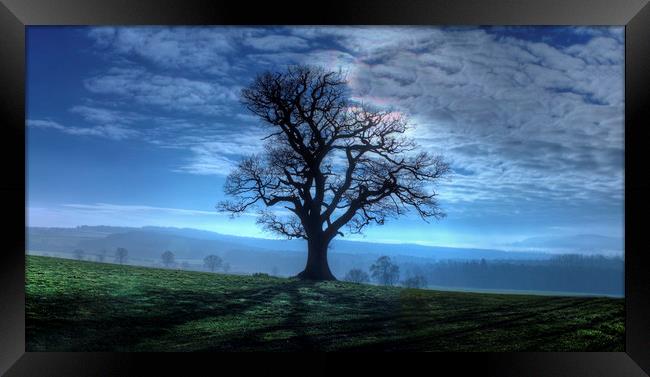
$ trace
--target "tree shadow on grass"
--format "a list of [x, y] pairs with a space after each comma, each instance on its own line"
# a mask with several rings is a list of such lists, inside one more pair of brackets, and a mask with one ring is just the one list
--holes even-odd
[[[387, 306], [366, 301], [360, 304], [353, 291], [320, 289], [317, 283], [294, 281], [279, 284], [276, 280], [252, 288], [216, 293], [151, 287], [140, 290], [137, 295], [121, 297], [91, 296], [78, 294], [60, 295], [46, 302], [39, 298], [31, 298], [30, 304], [34, 310], [28, 318], [28, 351], [96, 351], [165, 350], [166, 343], [173, 350], [179, 350], [178, 345], [184, 344], [187, 350], [209, 351], [224, 350], [316, 350], [336, 347], [339, 338], [348, 335], [371, 333], [381, 336], [385, 329], [385, 323], [395, 315], [377, 316], [378, 306]], [[271, 313], [267, 322], [262, 315], [257, 327], [242, 326], [241, 331], [221, 337], [212, 336], [198, 331], [187, 338], [175, 335], [178, 328], [194, 322], [211, 321], [218, 324], [225, 318], [248, 318], [249, 311], [262, 307], [270, 307], [278, 297], [286, 298], [288, 304], [281, 310]], [[349, 306], [355, 306], [356, 317], [346, 312]], [[319, 300], [326, 310], [318, 311]], [[158, 338], [167, 342], [155, 343]]]
[[[508, 347], [508, 340], [535, 328], [534, 320], [548, 314], [561, 313], [569, 309], [585, 309], [598, 304], [587, 301], [567, 298], [565, 299], [550, 299], [536, 300], [536, 309], [514, 305], [492, 306], [485, 308], [475, 308], [456, 310], [452, 308], [440, 308], [441, 317], [426, 310], [417, 300], [403, 302], [402, 311], [394, 320], [393, 325], [400, 329], [399, 336], [382, 339], [372, 343], [344, 348], [349, 351], [424, 351], [490, 350], [490, 347]], [[484, 344], [476, 344], [477, 335], [487, 330], [491, 332], [489, 337], [484, 338]], [[541, 331], [533, 336], [544, 336], [545, 332]], [[569, 330], [565, 328], [557, 333], [565, 333]]]
[[[270, 324], [223, 339], [215, 344], [197, 351], [220, 351], [226, 349], [244, 351], [254, 350], [283, 351], [297, 350], [312, 351], [316, 349], [317, 345], [307, 333], [307, 325], [304, 319], [304, 314], [307, 309], [300, 292], [300, 288], [309, 288], [309, 283], [297, 281], [282, 285], [282, 289], [275, 289], [268, 295], [268, 299], [258, 302], [258, 306], [272, 301], [279, 296], [288, 297], [289, 309], [277, 324]], [[278, 338], [272, 335], [279, 332], [286, 332], [288, 336]]]
[[85, 351], [98, 350], [127, 350], [145, 339], [154, 338], [165, 335], [175, 327], [189, 322], [211, 317], [236, 316], [256, 306], [265, 304], [278, 294], [284, 285], [270, 284], [248, 289], [240, 289], [225, 293], [212, 293], [203, 291], [177, 290], [161, 288], [143, 288], [136, 296], [120, 297], [90, 297], [78, 294], [62, 295], [46, 300], [41, 297], [32, 297], [28, 299], [28, 306], [27, 329], [28, 351], [45, 350], [81, 350]]
[[[220, 292], [184, 290], [152, 287], [142, 289], [135, 295], [117, 297], [70, 294], [47, 299], [31, 297], [28, 301], [27, 338], [29, 351], [188, 351], [233, 351], [340, 350], [350, 351], [421, 350], [439, 350], [478, 349], [481, 345], [472, 344], [475, 334], [484, 330], [493, 331], [484, 348], [530, 331], [531, 322], [546, 315], [557, 316], [568, 309], [581, 310], [597, 304], [593, 301], [570, 298], [534, 299], [529, 307], [496, 300], [485, 306], [474, 308], [458, 307], [460, 298], [448, 299], [429, 297], [400, 299], [396, 296], [371, 295], [360, 300], [359, 291], [345, 288], [325, 289], [317, 283], [272, 280], [253, 287]], [[527, 349], [542, 347], [566, 330], [561, 326], [539, 332], [528, 344]], [[222, 330], [232, 322], [236, 324], [228, 331]], [[433, 301], [435, 305], [433, 312], [429, 306]], [[211, 325], [191, 327], [198, 323]]]
[[[203, 351], [216, 351], [225, 349], [280, 351], [315, 351], [336, 349], [337, 343], [342, 336], [357, 333], [371, 333], [383, 330], [383, 325], [377, 323], [377, 306], [365, 302], [354, 311], [370, 316], [374, 316], [375, 322], [369, 322], [364, 318], [356, 319], [352, 316], [341, 319], [341, 310], [345, 310], [350, 303], [358, 303], [353, 293], [343, 290], [334, 292], [321, 289], [317, 283], [297, 281], [284, 285], [282, 290], [276, 294], [288, 296], [290, 305], [286, 314], [279, 323], [261, 327], [228, 339], [218, 344], [200, 350]], [[283, 333], [287, 335], [278, 339], [273, 339], [276, 333]], [[331, 330], [333, 326], [346, 328], [342, 331]], [[390, 316], [383, 319], [393, 318]], [[318, 306], [322, 302], [322, 307]]]

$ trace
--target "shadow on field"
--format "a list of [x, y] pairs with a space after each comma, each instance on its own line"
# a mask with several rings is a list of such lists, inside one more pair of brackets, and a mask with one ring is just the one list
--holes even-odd
[[[314, 283], [299, 281], [280, 283], [273, 281], [268, 284], [248, 289], [238, 289], [223, 293], [147, 287], [141, 289], [137, 295], [121, 296], [70, 294], [57, 295], [51, 298], [41, 297], [28, 300], [27, 333], [29, 351], [60, 351], [141, 350], [143, 340], [149, 340], [144, 348], [163, 351], [166, 347], [181, 342], [194, 351], [232, 350], [317, 350], [336, 342], [337, 338], [382, 330], [382, 320], [392, 317], [377, 317], [377, 306], [359, 302], [353, 292], [322, 290]], [[210, 320], [218, 327], [221, 318], [242, 318], [241, 328], [225, 337], [202, 339], [201, 331], [196, 331], [196, 344], [180, 335], [175, 337], [175, 328], [195, 321]], [[281, 310], [266, 315], [252, 315], [248, 313], [256, 308], [271, 306], [278, 297], [286, 298], [287, 303]], [[269, 338], [274, 332], [284, 332], [286, 336], [279, 339]], [[158, 347], [155, 340], [159, 338], [163, 339]], [[336, 319], [330, 320], [327, 315], [334, 315]], [[364, 321], [372, 315], [373, 321]]]
[[[364, 334], [369, 335], [382, 336], [387, 326], [387, 320], [394, 318], [397, 311], [394, 310], [392, 315], [380, 316], [378, 312], [392, 306], [389, 302], [375, 302], [361, 301], [353, 291], [340, 290], [336, 291], [319, 288], [317, 283], [293, 281], [275, 288], [262, 290], [264, 299], [257, 302], [257, 305], [269, 304], [278, 296], [288, 297], [287, 310], [277, 324], [264, 326], [227, 339], [214, 346], [204, 348], [199, 351], [217, 351], [226, 349], [284, 351], [311, 351], [340, 349], [342, 340]], [[278, 339], [269, 339], [269, 335], [282, 332], [289, 335]]]
[[[196, 290], [153, 285], [139, 286], [132, 292], [116, 294], [105, 288], [85, 292], [27, 297], [27, 350], [32, 351], [282, 351], [288, 350], [403, 351], [439, 350], [444, 351], [513, 350], [570, 350], [579, 345], [586, 350], [618, 350], [621, 340], [621, 330], [609, 325], [622, 317], [622, 309], [605, 299], [562, 297], [520, 297], [461, 294], [431, 291], [388, 289], [359, 285], [331, 283], [326, 284], [280, 279], [246, 281], [233, 279], [219, 289], [203, 288]], [[582, 329], [584, 337], [575, 337]], [[558, 342], [569, 334], [568, 341]]]

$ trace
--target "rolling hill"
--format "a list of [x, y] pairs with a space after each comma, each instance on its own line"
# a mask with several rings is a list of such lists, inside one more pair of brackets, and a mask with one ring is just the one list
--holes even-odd
[[[284, 240], [241, 237], [194, 229], [151, 227], [138, 228], [81, 226], [74, 228], [49, 228], [31, 227], [27, 228], [27, 244], [29, 250], [68, 252], [76, 248], [81, 248], [92, 253], [105, 249], [114, 249], [118, 247], [125, 247], [140, 257], [147, 258], [158, 258], [161, 252], [169, 248], [181, 258], [201, 258], [205, 255], [216, 252], [236, 251], [277, 252], [303, 252], [307, 249], [305, 242], [300, 240]], [[511, 252], [500, 250], [440, 247], [411, 244], [397, 244], [377, 243], [337, 239], [332, 242], [332, 254], [349, 254], [398, 255], [409, 257], [436, 259], [506, 259], [513, 260], [548, 259], [548, 254], [537, 252]]]
[[127, 266], [33, 256], [28, 256], [26, 278], [26, 348], [28, 352], [43, 351], [327, 351], [624, 351], [624, 300], [599, 297], [560, 297], [452, 292], [385, 287], [341, 282], [310, 282], [262, 276], [241, 276]]

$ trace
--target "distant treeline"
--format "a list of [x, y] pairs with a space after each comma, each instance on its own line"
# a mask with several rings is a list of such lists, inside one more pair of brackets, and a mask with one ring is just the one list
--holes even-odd
[[484, 260], [464, 261], [441, 261], [434, 263], [404, 266], [410, 275], [419, 275], [425, 278], [428, 286], [437, 286], [460, 287], [487, 289], [553, 291], [619, 295], [624, 295], [624, 260], [619, 257], [587, 256], [576, 255], [561, 255], [548, 260], [524, 261], [488, 261]]

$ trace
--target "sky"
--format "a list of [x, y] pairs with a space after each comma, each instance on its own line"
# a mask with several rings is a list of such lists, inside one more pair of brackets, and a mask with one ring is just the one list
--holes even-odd
[[224, 199], [223, 186], [226, 176], [243, 157], [262, 151], [268, 129], [239, 103], [240, 92], [258, 73], [304, 62], [347, 74], [352, 98], [379, 108], [392, 108], [408, 115], [412, 130], [409, 134], [424, 151], [443, 155], [453, 173], [436, 187], [445, 219], [423, 222], [414, 213], [367, 229], [362, 236], [345, 237], [376, 242], [410, 242], [441, 246], [505, 248], [529, 238], [593, 235], [623, 238], [624, 168], [624, 29], [620, 27], [108, 27], [33, 27], [27, 27], [27, 220], [29, 226], [71, 227], [80, 225], [165, 226], [196, 228], [243, 236], [272, 238], [255, 224], [255, 212], [235, 219], [216, 211], [215, 204]]

